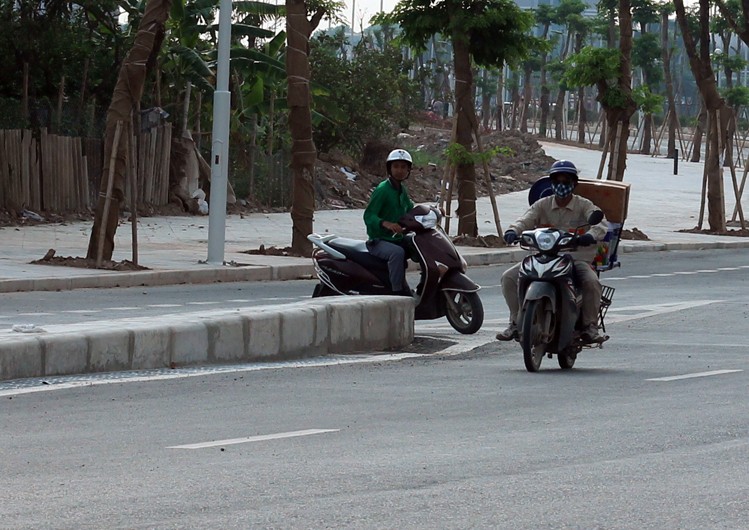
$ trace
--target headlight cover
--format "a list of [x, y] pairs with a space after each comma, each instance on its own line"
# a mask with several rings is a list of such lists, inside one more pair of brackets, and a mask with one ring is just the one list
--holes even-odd
[[430, 212], [424, 215], [420, 215], [414, 216], [414, 219], [426, 229], [430, 229], [436, 227], [438, 223], [438, 215], [434, 210], [430, 210]]
[[539, 249], [543, 251], [547, 251], [552, 249], [557, 239], [554, 234], [546, 232], [543, 232], [536, 234], [536, 242]]

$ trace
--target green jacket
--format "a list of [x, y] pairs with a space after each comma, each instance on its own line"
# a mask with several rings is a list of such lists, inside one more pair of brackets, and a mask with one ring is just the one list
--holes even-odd
[[381, 226], [382, 221], [396, 222], [407, 212], [413, 208], [414, 204], [409, 197], [405, 186], [401, 183], [401, 189], [397, 191], [388, 178], [379, 184], [373, 191], [363, 216], [369, 239], [380, 239], [390, 241], [402, 240], [402, 235], [396, 235]]

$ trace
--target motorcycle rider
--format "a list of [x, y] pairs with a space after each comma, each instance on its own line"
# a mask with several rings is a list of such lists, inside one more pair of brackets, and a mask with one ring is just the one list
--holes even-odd
[[[573, 194], [574, 189], [578, 182], [578, 170], [571, 161], [561, 160], [554, 163], [549, 172], [553, 195], [539, 199], [504, 233], [504, 240], [508, 245], [513, 243], [523, 231], [548, 226], [572, 230], [585, 224], [590, 214], [599, 208], [586, 198]], [[599, 333], [598, 323], [601, 294], [601, 286], [598, 278], [591, 265], [595, 251], [587, 251], [571, 252], [575, 259], [575, 276], [582, 293], [582, 317], [583, 331], [581, 337], [586, 343], [601, 343], [607, 338]], [[520, 262], [503, 273], [501, 284], [504, 297], [510, 311], [510, 322], [508, 328], [496, 335], [497, 340], [508, 341], [518, 338], [517, 318], [520, 305], [518, 289]], [[607, 232], [608, 225], [605, 217], [599, 224], [589, 227], [588, 231], [579, 237], [578, 244], [585, 247], [590, 246], [603, 239]]]
[[412, 158], [408, 151], [399, 148], [391, 151], [386, 160], [387, 179], [381, 182], [373, 191], [363, 215], [369, 239], [367, 245], [371, 254], [387, 262], [390, 282], [393, 292], [400, 295], [411, 296], [412, 294], [407, 284], [405, 275], [406, 245], [403, 235], [403, 227], [397, 222], [403, 215], [414, 207], [403, 182], [409, 177], [412, 166]]

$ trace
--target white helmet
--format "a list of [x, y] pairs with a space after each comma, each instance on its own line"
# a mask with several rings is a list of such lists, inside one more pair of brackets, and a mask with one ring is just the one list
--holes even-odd
[[395, 149], [390, 152], [387, 158], [387, 163], [400, 160], [405, 161], [412, 165], [412, 156], [404, 149]]
[[391, 166], [394, 161], [404, 161], [408, 163], [409, 175], [413, 163], [411, 155], [406, 150], [402, 149], [393, 149], [389, 154], [386, 161], [386, 170], [388, 175], [391, 176]]

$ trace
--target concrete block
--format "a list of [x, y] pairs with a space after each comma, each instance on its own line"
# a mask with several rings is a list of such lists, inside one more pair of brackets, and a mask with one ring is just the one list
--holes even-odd
[[412, 343], [414, 339], [414, 318], [415, 304], [410, 300], [403, 298], [403, 299], [389, 305], [390, 314], [391, 330], [389, 337], [389, 348], [402, 348]]
[[43, 336], [39, 338], [44, 347], [45, 356], [44, 375], [54, 375], [77, 374], [86, 373], [88, 369], [88, 343], [85, 334], [62, 334]]
[[28, 337], [19, 339], [7, 340], [0, 341], [0, 380], [7, 380], [41, 376], [44, 374], [43, 369], [43, 350], [42, 343], [35, 337]]
[[361, 336], [360, 343], [357, 347], [358, 350], [366, 349], [387, 350], [390, 346], [390, 336], [393, 332], [392, 327], [397, 327], [397, 323], [391, 321], [390, 305], [398, 305], [399, 300], [395, 296], [382, 299], [378, 299], [371, 301], [367, 300], [362, 306]]
[[[319, 313], [313, 308], [294, 307], [288, 309], [282, 313], [281, 324], [281, 351], [284, 355], [305, 356], [309, 356], [322, 354], [326, 352], [325, 344], [317, 345], [317, 321], [321, 318]], [[325, 327], [327, 323], [325, 318]]]
[[348, 353], [356, 351], [360, 342], [362, 326], [362, 304], [357, 302], [357, 298], [352, 297], [352, 299], [329, 304], [330, 326], [329, 332], [330, 338], [330, 353]]
[[169, 364], [174, 363], [178, 366], [192, 365], [204, 363], [208, 362], [209, 343], [208, 334], [208, 330], [204, 323], [199, 321], [193, 321], [174, 324], [170, 326], [171, 342]]
[[248, 335], [247, 352], [249, 359], [268, 357], [279, 355], [281, 352], [281, 313], [276, 311], [251, 312], [242, 316], [247, 321], [249, 331]]
[[208, 358], [215, 362], [225, 362], [238, 361], [246, 359], [246, 349], [245, 342], [244, 321], [240, 316], [234, 317], [224, 317], [211, 321], [206, 322], [207, 333], [209, 346], [208, 351]]
[[170, 327], [155, 327], [155, 325], [128, 325], [127, 327], [133, 334], [132, 369], [137, 370], [143, 369], [162, 368], [168, 366], [169, 362], [169, 347]]
[[89, 367], [92, 372], [100, 372], [122, 370], [126, 370], [130, 369], [130, 343], [131, 335], [129, 331], [124, 329], [99, 329], [90, 333], [88, 338], [89, 358]]

